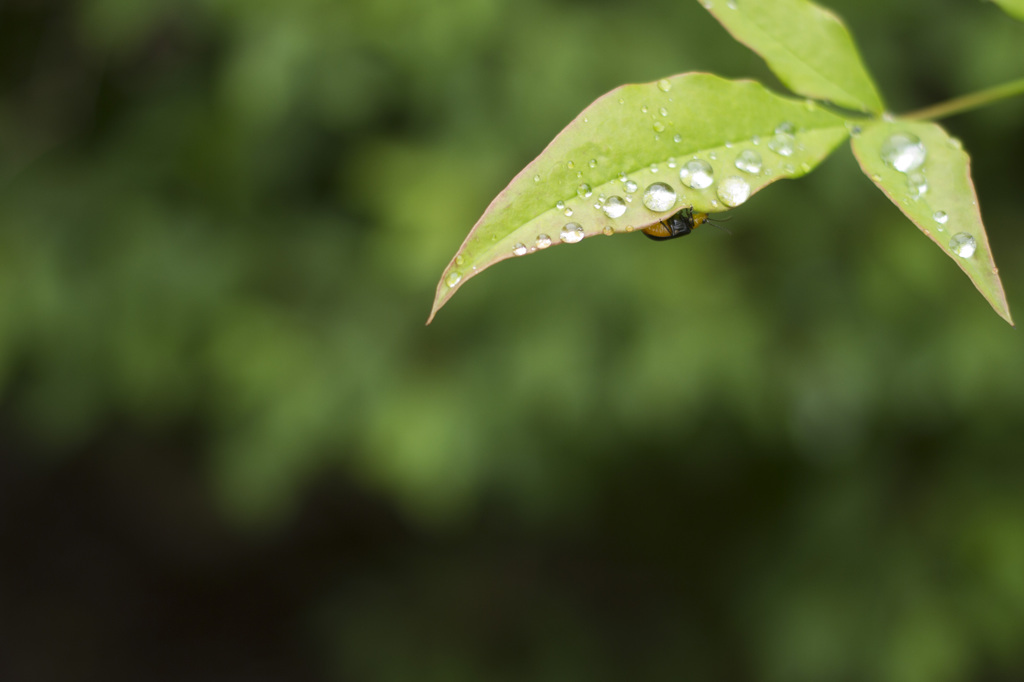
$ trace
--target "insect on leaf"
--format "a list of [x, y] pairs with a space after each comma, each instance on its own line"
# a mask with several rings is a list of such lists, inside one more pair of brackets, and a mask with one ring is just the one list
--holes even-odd
[[939, 246], [968, 276], [997, 313], [1012, 325], [1012, 319], [982, 221], [970, 172], [969, 158], [958, 141], [948, 135], [943, 128], [934, 123], [894, 121], [872, 124], [853, 140], [853, 151], [863, 171], [923, 233]]
[[866, 69], [849, 32], [840, 19], [828, 10], [806, 0], [701, 0], [701, 4], [739, 41], [761, 56], [780, 80], [796, 93], [809, 97], [826, 100], [850, 109], [881, 114], [884, 107], [873, 80]]
[[808, 101], [780, 97], [753, 81], [731, 81], [706, 73], [689, 73], [650, 83], [621, 86], [596, 100], [552, 140], [546, 149], [520, 172], [487, 208], [443, 273], [429, 319], [469, 279], [501, 260], [537, 252], [557, 244], [578, 242], [587, 237], [632, 232], [654, 224], [689, 206], [704, 213], [727, 211], [775, 180], [803, 176], [822, 161], [849, 133], [843, 119]]

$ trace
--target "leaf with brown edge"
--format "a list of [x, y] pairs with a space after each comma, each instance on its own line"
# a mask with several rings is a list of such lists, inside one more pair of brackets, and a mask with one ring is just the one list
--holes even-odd
[[[819, 164], [849, 134], [844, 119], [809, 101], [778, 96], [754, 81], [732, 81], [707, 73], [688, 73], [649, 83], [624, 85], [597, 99], [574, 120], [491, 202], [441, 276], [429, 321], [463, 284], [497, 262], [596, 235], [628, 233], [652, 225], [687, 206], [708, 214], [729, 209], [778, 179], [801, 177]], [[657, 182], [671, 189], [671, 201], [645, 202], [645, 191]], [[708, 178], [691, 171], [701, 166], [712, 171]]]

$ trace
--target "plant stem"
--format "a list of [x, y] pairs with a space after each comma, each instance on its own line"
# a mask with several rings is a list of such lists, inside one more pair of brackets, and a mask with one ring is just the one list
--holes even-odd
[[900, 117], [905, 120], [936, 120], [981, 107], [996, 101], [1024, 93], [1024, 78], [983, 90], [915, 111]]

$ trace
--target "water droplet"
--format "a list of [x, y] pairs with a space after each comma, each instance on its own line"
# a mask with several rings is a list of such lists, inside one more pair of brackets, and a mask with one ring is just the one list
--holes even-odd
[[655, 121], [652, 126], [653, 130], [659, 133], [665, 131], [665, 125], [660, 121]]
[[565, 209], [565, 202], [561, 200], [560, 200], [556, 202], [556, 209], [560, 211]]
[[949, 243], [949, 249], [961, 258], [969, 258], [974, 255], [977, 245], [975, 238], [971, 235], [967, 233], [962, 232], [953, 236]]
[[573, 209], [569, 207], [566, 207], [563, 212], [563, 214], [567, 217], [571, 217], [574, 213]]
[[934, 212], [932, 217], [935, 222], [941, 225], [947, 224], [948, 220], [948, 216], [946, 212], [941, 210]]
[[514, 256], [522, 256], [527, 253], [527, 249], [526, 245], [518, 241], [514, 246], [512, 251]]
[[615, 232], [613, 227], [610, 225], [606, 225], [603, 229], [602, 231], [604, 235], [608, 236], [612, 236]]
[[667, 117], [669, 112], [666, 108], [663, 107], [659, 109], [659, 114], [663, 117]]
[[574, 162], [570, 160], [570, 161], [567, 162], [567, 168], [571, 170], [575, 168], [575, 166]]
[[644, 113], [648, 113], [649, 110], [646, 104], [645, 104], [641, 106], [641, 112]]
[[730, 176], [721, 181], [717, 190], [718, 197], [727, 205], [731, 207], [737, 206], [745, 202], [749, 198], [751, 190], [750, 185], [742, 178], [738, 176]]
[[759, 153], [750, 149], [741, 151], [735, 161], [735, 166], [742, 171], [753, 174], [759, 173], [762, 169], [762, 159]]
[[464, 257], [461, 254], [456, 256], [455, 260], [455, 264], [459, 266], [463, 265], [464, 261]]
[[768, 141], [768, 147], [774, 152], [782, 156], [787, 157], [793, 155], [796, 145], [795, 137], [791, 133], [783, 132], [778, 132]]
[[624, 185], [624, 189], [627, 194], [631, 194], [637, 191], [638, 187], [637, 183], [631, 180], [627, 180], [623, 183]]
[[559, 236], [561, 241], [567, 243], [576, 243], [580, 241], [584, 238], [585, 234], [584, 228], [576, 222], [571, 222], [564, 225], [560, 232]]
[[715, 151], [711, 151], [708, 155], [709, 159], [713, 160], [717, 160], [718, 156], [716, 152]]
[[727, 149], [731, 149], [734, 145], [732, 141], [726, 141], [724, 144], [724, 145]]
[[906, 173], [917, 169], [924, 163], [926, 156], [926, 148], [918, 137], [910, 133], [898, 132], [888, 137], [883, 143], [880, 149], [880, 155], [884, 163], [899, 172]]
[[695, 189], [704, 189], [711, 186], [714, 181], [713, 176], [714, 172], [712, 167], [708, 162], [701, 159], [693, 159], [683, 164], [679, 172], [680, 181], [688, 187]]
[[728, 8], [732, 10], [736, 10], [738, 8], [738, 4], [737, 0], [728, 0], [726, 4]]
[[657, 173], [659, 170], [658, 164], [652, 163], [649, 167], [649, 171], [652, 173]]
[[677, 165], [675, 157], [670, 157], [667, 163], [667, 167], [671, 169], [676, 169]]
[[534, 175], [533, 180], [535, 183], [539, 183], [541, 181], [541, 177], [538, 173], [538, 175]]
[[756, 146], [760, 144], [760, 136], [756, 135], [755, 135], [751, 137], [751, 143]]
[[451, 270], [446, 277], [445, 281], [447, 286], [450, 288], [454, 287], [462, 280], [462, 275], [459, 271], [455, 270]]
[[676, 143], [680, 143], [682, 140], [682, 135], [677, 133], [673, 137], [673, 141]]
[[794, 135], [796, 132], [796, 128], [794, 124], [788, 121], [784, 121], [777, 125], [774, 131], [777, 134], [781, 134]]
[[913, 172], [908, 174], [907, 181], [908, 190], [912, 198], [917, 199], [928, 192], [928, 186], [927, 179], [923, 173], [919, 172]]
[[624, 98], [620, 98], [619, 97], [618, 102], [622, 106], [625, 102]]
[[546, 249], [551, 245], [552, 241], [550, 237], [546, 234], [541, 233], [535, 240], [535, 244], [538, 249]]
[[675, 191], [672, 187], [665, 183], [658, 182], [652, 184], [645, 189], [643, 196], [643, 202], [646, 207], [652, 211], [659, 212], [667, 211], [674, 207], [677, 200], [677, 196]]
[[597, 160], [595, 159], [591, 159], [589, 160], [588, 164], [591, 169], [596, 168], [597, 164]]
[[590, 184], [584, 183], [580, 184], [577, 190], [577, 195], [581, 198], [589, 198], [593, 194]]
[[666, 92], [670, 91], [672, 86], [671, 82], [666, 79], [662, 79], [657, 82], [657, 86], [661, 91]]

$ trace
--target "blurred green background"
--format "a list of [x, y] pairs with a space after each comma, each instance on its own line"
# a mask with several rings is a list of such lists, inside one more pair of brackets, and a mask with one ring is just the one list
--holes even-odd
[[[430, 327], [423, 326], [442, 270], [490, 199], [581, 109], [614, 86], [698, 69], [780, 85], [692, 1], [319, 0], [6, 0], [0, 17], [0, 678], [15, 681], [87, 680], [763, 680], [998, 681], [1024, 678], [1024, 346], [957, 268], [867, 182], [844, 147], [807, 179], [775, 185], [731, 213], [731, 235], [710, 228], [666, 245], [621, 235], [502, 264], [462, 289]], [[1022, 76], [1024, 28], [987, 2], [836, 0], [893, 111], [905, 111]], [[1024, 318], [1024, 209], [1021, 204], [1024, 98], [946, 121], [971, 154], [982, 211], [1013, 312]]]

